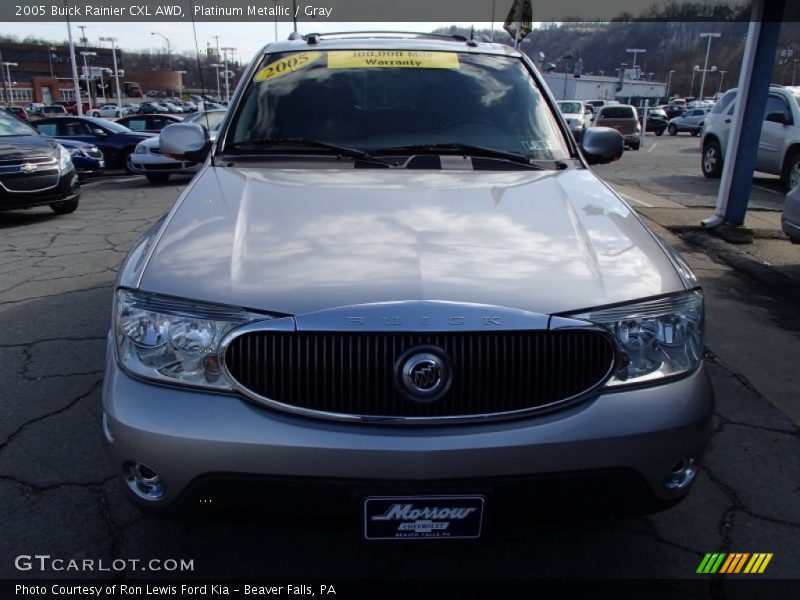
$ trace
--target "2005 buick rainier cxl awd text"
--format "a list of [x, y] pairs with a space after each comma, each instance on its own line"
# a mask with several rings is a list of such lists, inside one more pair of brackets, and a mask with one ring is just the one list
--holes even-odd
[[684, 498], [695, 479], [708, 435], [713, 396], [703, 364], [703, 294], [690, 270], [589, 167], [620, 158], [623, 143], [617, 131], [590, 127], [578, 148], [532, 62], [509, 47], [459, 38], [361, 33], [311, 36], [266, 46], [244, 75], [213, 146], [198, 123], [173, 125], [161, 133], [162, 152], [206, 163], [167, 215], [135, 244], [120, 271], [115, 294], [104, 391], [104, 427], [115, 465], [131, 499], [141, 508], [177, 512], [203, 506], [288, 512], [348, 523], [366, 538], [474, 538], [509, 515], [568, 508], [660, 510]]

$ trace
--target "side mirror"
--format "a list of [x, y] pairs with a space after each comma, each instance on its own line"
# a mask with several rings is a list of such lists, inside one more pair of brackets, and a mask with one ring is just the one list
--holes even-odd
[[784, 112], [773, 112], [768, 114], [765, 118], [766, 121], [777, 123], [783, 125], [792, 125], [792, 119], [791, 115]]
[[617, 130], [606, 127], [593, 127], [586, 130], [583, 135], [581, 143], [581, 148], [584, 156], [589, 164], [606, 164], [617, 160], [622, 156], [624, 147], [622, 135]]
[[160, 134], [160, 142], [161, 152], [181, 160], [188, 160], [194, 162], [204, 162], [211, 148], [211, 142], [204, 127], [194, 123], [176, 123], [163, 128]]

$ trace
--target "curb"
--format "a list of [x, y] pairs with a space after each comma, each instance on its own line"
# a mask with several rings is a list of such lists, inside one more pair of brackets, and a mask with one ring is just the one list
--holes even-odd
[[766, 288], [797, 304], [800, 304], [800, 282], [784, 275], [769, 265], [745, 253], [735, 249], [728, 243], [706, 232], [666, 227], [672, 232], [691, 245], [704, 250], [711, 255], [720, 259], [738, 271], [745, 274]]

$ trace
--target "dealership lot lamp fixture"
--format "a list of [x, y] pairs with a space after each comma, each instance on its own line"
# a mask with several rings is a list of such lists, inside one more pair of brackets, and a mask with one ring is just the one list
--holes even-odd
[[168, 70], [172, 71], [171, 52], [171, 46], [170, 42], [168, 38], [162, 34], [157, 32], [151, 32], [151, 35], [155, 35], [159, 36], [164, 39], [166, 44], [167, 50], [168, 66]]
[[121, 91], [119, 81], [119, 72], [117, 63], [116, 52], [116, 46], [117, 38], [113, 37], [100, 37], [99, 40], [104, 41], [110, 42], [112, 47], [113, 68], [115, 79], [117, 101], [117, 105], [121, 108], [122, 106], [121, 95]]
[[637, 54], [641, 54], [646, 53], [646, 49], [628, 48], [630, 49], [626, 49], [626, 53], [633, 53], [633, 59], [631, 69], [634, 73], [635, 77], [636, 62]]
[[670, 70], [668, 74], [668, 76], [666, 90], [665, 94], [668, 100], [669, 96], [670, 88], [672, 75], [675, 73], [675, 70]]
[[10, 67], [17, 67], [19, 63], [13, 62], [3, 61], [1, 66], [5, 67], [8, 85], [8, 99], [11, 106], [14, 106], [13, 89], [13, 85], [12, 81]]
[[[81, 51], [80, 54], [83, 58], [84, 66], [84, 79], [86, 83], [86, 87], [88, 102], [91, 109], [92, 99], [90, 85], [90, 77], [87, 59], [88, 56], [97, 56], [97, 53], [93, 51]], [[81, 101], [79, 97], [77, 101], [80, 105]]]
[[707, 38], [708, 40], [704, 66], [703, 71], [703, 75], [701, 79], [701, 84], [700, 88], [699, 99], [702, 100], [703, 96], [705, 77], [707, 71], [708, 73], [708, 63], [710, 51], [711, 42], [713, 38], [717, 38], [721, 37], [721, 33], [700, 33], [699, 36]]
[[221, 99], [220, 80], [220, 69], [224, 68], [224, 65], [220, 63], [214, 63], [209, 66], [215, 69], [216, 73], [217, 87], [217, 100]]
[[689, 96], [691, 97], [693, 93], [693, 85], [696, 73], [700, 70], [700, 69], [699, 65], [694, 65], [692, 73], [692, 77], [690, 85]]
[[224, 68], [223, 75], [225, 79], [226, 104], [230, 102], [230, 89], [229, 91], [230, 77], [231, 74], [228, 70], [228, 52], [232, 52], [237, 49], [233, 47], [224, 47], [220, 49], [222, 50], [224, 59], [223, 58]]

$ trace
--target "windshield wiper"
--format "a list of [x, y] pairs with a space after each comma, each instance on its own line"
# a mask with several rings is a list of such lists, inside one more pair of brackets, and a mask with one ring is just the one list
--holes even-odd
[[473, 145], [453, 142], [455, 143], [442, 143], [420, 144], [404, 146], [382, 148], [376, 152], [389, 154], [394, 153], [437, 153], [450, 150], [460, 152], [464, 154], [479, 157], [502, 159], [524, 165], [533, 169], [543, 169], [544, 167], [531, 163], [531, 159], [527, 156], [521, 153]]
[[233, 148], [240, 148], [250, 146], [263, 146], [267, 145], [282, 146], [287, 145], [330, 150], [340, 155], [383, 165], [387, 167], [395, 166], [390, 163], [359, 149], [334, 144], [317, 140], [305, 138], [261, 138], [232, 143]]

